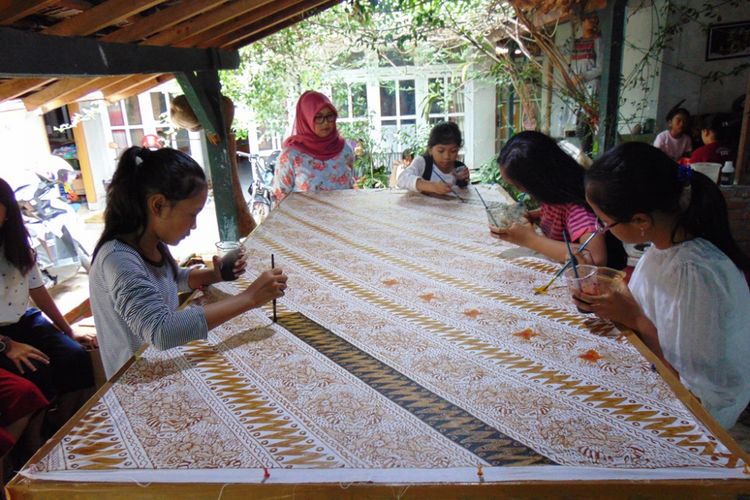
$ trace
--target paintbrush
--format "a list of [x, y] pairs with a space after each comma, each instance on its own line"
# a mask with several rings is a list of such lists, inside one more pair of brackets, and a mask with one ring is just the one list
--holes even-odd
[[[572, 260], [568, 260], [563, 267], [561, 267], [547, 284], [541, 287], [534, 288], [534, 294], [541, 294], [545, 293], [548, 289], [565, 271], [572, 264]], [[583, 251], [592, 239], [600, 233], [594, 232], [584, 241], [578, 249], [579, 253]]]
[[441, 181], [449, 187], [451, 191], [463, 204], [467, 201], [459, 195], [456, 191], [453, 185], [449, 184], [436, 170], [437, 169], [433, 169], [433, 174], [437, 176]]
[[475, 190], [480, 200], [484, 206], [490, 217], [495, 227], [499, 227], [493, 214], [484, 200], [481, 194], [478, 189], [475, 186]]
[[[272, 306], [273, 312], [272, 311], [273, 317], [273, 322], [276, 323], [277, 321], [277, 303], [275, 297], [272, 302]], [[271, 257], [271, 264], [273, 270], [275, 267], [274, 255], [272, 252]]]

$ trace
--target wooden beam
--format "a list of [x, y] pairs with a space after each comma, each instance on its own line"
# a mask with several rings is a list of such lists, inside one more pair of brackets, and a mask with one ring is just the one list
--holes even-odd
[[602, 19], [602, 46], [606, 52], [603, 58], [603, 68], [601, 80], [599, 102], [598, 155], [602, 154], [617, 144], [617, 128], [619, 113], [619, 96], [623, 54], [625, 26], [625, 12], [627, 5], [627, 0], [613, 0], [600, 15]]
[[[169, 30], [159, 33], [146, 42], [151, 45], [165, 45], [173, 43], [177, 46], [188, 46], [184, 39], [186, 33], [195, 33], [200, 36], [190, 38], [199, 42], [204, 40], [200, 34], [223, 22], [236, 16], [256, 9], [273, 0], [255, 1], [244, 0], [214, 9], [198, 17], [174, 26]], [[90, 85], [86, 84], [76, 91], [70, 91], [66, 88], [67, 93], [66, 97], [67, 101], [56, 99], [40, 105], [46, 109], [53, 109], [84, 96], [91, 92]], [[101, 85], [117, 85], [124, 83], [126, 79], [106, 79]], [[140, 78], [139, 83], [146, 84], [153, 78], [149, 76]], [[120, 88], [113, 91], [115, 95], [123, 93], [126, 89]], [[127, 82], [128, 88], [136, 85]], [[1, 84], [0, 86], [0, 96], [3, 96]], [[40, 85], [47, 83], [43, 80]], [[111, 95], [105, 92], [105, 96]]]
[[340, 0], [318, 0], [317, 2], [308, 2], [315, 6], [295, 16], [287, 18], [281, 21], [274, 22], [258, 30], [253, 28], [250, 33], [246, 33], [243, 37], [236, 38], [222, 47], [233, 48], [238, 48], [249, 44], [253, 42], [275, 33], [302, 20], [312, 16], [324, 10], [340, 3]]
[[186, 39], [185, 42], [198, 47], [212, 46], [211, 41], [222, 35], [236, 30], [265, 18], [281, 9], [285, 8], [292, 4], [300, 3], [304, 0], [279, 0], [264, 5], [245, 14], [231, 19], [208, 30], [202, 33], [200, 41], [193, 37]]
[[0, 76], [52, 75], [91, 76], [145, 73], [161, 73], [187, 71], [209, 71], [223, 69], [233, 69], [239, 67], [239, 54], [235, 51], [221, 51], [214, 49], [198, 49], [104, 42], [87, 38], [52, 36], [28, 32], [0, 26], [0, 45], [6, 53], [0, 61]]
[[179, 47], [194, 46], [194, 43], [190, 41], [197, 35], [233, 18], [244, 14], [271, 2], [272, 0], [238, 0], [210, 11], [198, 17], [175, 26], [168, 30], [161, 32], [143, 43], [153, 45], [171, 45]]
[[[159, 4], [165, 0], [143, 0], [136, 2], [129, 0], [108, 0], [89, 10], [65, 20], [41, 31], [44, 34], [68, 36], [85, 36], [94, 33], [100, 29], [112, 24], [116, 24], [126, 18]], [[51, 78], [39, 78], [25, 79], [13, 79], [9, 83], [0, 84], [0, 102], [18, 97], [53, 81]]]
[[737, 163], [735, 169], [735, 177], [734, 182], [740, 184], [750, 184], [750, 75], [747, 81], [745, 100], [742, 116], [740, 137], [737, 154]]
[[108, 0], [80, 14], [66, 19], [42, 31], [42, 33], [50, 35], [73, 36], [84, 36], [92, 34], [106, 27], [116, 25], [130, 17], [135, 15], [163, 2], [165, 0]]
[[42, 10], [59, 0], [39, 0], [35, 1], [27, 0], [9, 0], [2, 3], [2, 7], [0, 7], [0, 26], [9, 25], [17, 21]]
[[169, 74], [167, 75], [159, 75], [149, 80], [141, 81], [137, 84], [119, 92], [119, 93], [106, 96], [107, 101], [112, 102], [116, 102], [147, 91], [168, 81], [173, 79], [175, 75]]
[[[200, 14], [225, 2], [227, 0], [188, 0], [177, 5], [159, 11], [128, 26], [113, 32], [101, 38], [102, 41], [115, 42], [131, 42], [138, 41], [163, 29]], [[90, 86], [99, 79], [81, 81], [66, 78], [58, 81], [33, 94], [24, 100], [25, 107], [30, 111], [39, 107], [53, 109], [84, 96], [96, 89]], [[78, 88], [74, 86], [73, 81], [78, 81]], [[69, 100], [63, 100], [69, 96]]]
[[[82, 176], [86, 197], [88, 203], [96, 203], [97, 199], [97, 195], [93, 178], [91, 164], [88, 152], [86, 137], [83, 122], [79, 122], [73, 129], [73, 134]], [[68, 109], [71, 116], [80, 112], [80, 105], [72, 102]]]
[[102, 37], [102, 41], [119, 42], [132, 42], [139, 41], [187, 20], [198, 16], [227, 2], [227, 0], [187, 0], [154, 13], [140, 19], [136, 22]]
[[221, 240], [239, 240], [238, 208], [233, 194], [232, 177], [231, 173], [232, 165], [228, 155], [228, 132], [223, 118], [221, 94], [221, 86], [217, 72], [203, 72], [199, 74], [185, 73], [176, 75], [190, 106], [204, 128], [218, 134], [220, 140], [207, 142], [214, 198], [216, 209], [217, 221]]

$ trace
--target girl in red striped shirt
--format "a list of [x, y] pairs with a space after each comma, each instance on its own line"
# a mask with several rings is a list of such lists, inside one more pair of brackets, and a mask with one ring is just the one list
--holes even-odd
[[[491, 226], [490, 230], [494, 237], [528, 248], [562, 263], [569, 258], [563, 236], [563, 230], [567, 230], [574, 250], [594, 232], [601, 232], [586, 246], [593, 264], [621, 269], [626, 266], [626, 255], [620, 241], [606, 234], [606, 229], [597, 223], [597, 219], [586, 202], [584, 188], [584, 168], [562, 150], [553, 139], [541, 133], [533, 131], [524, 131], [511, 138], [498, 155], [498, 163], [503, 179], [516, 188], [527, 193], [540, 202], [540, 208], [525, 215], [529, 223], [515, 224], [505, 230]], [[537, 232], [533, 223], [538, 223], [542, 234]]]

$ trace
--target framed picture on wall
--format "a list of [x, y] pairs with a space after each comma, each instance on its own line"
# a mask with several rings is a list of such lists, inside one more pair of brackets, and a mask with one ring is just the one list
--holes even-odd
[[706, 50], [706, 61], [745, 57], [750, 57], [750, 21], [717, 24], [709, 26], [708, 36]]

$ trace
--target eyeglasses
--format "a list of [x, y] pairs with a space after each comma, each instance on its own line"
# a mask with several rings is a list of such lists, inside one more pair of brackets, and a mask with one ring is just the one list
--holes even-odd
[[598, 218], [596, 220], [596, 232], [600, 234], [604, 234], [605, 233], [620, 223], [619, 221], [614, 222], [609, 224], [606, 224]]
[[328, 114], [326, 115], [316, 115], [314, 118], [314, 122], [317, 124], [322, 124], [325, 122], [331, 123], [335, 122], [337, 118], [337, 114]]

